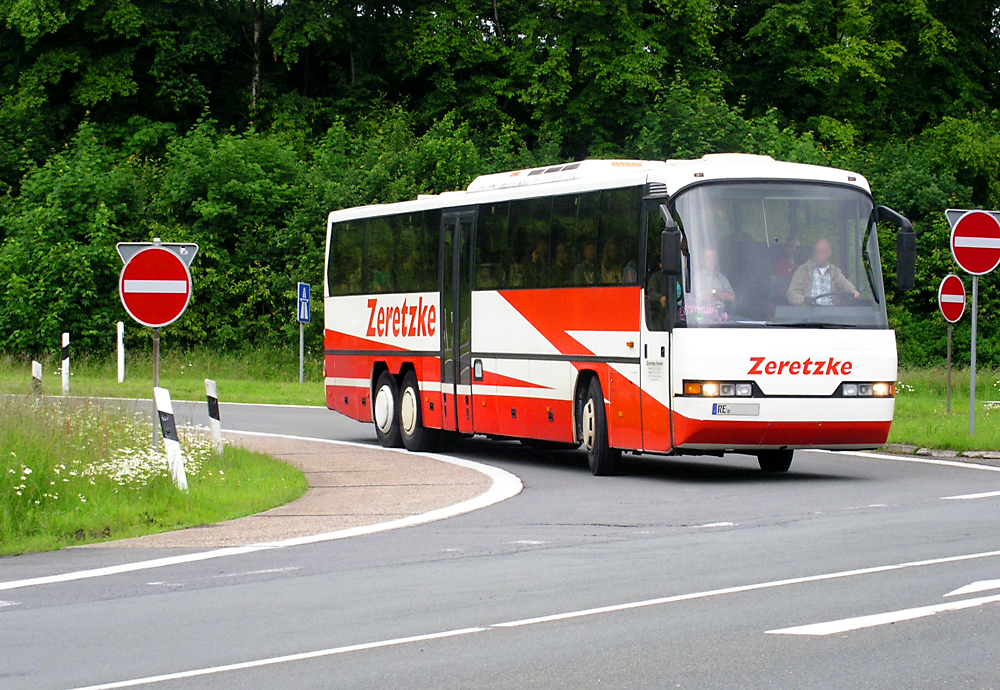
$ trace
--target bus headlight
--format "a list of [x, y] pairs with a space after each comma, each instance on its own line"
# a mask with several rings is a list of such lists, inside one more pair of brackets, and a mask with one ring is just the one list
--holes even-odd
[[875, 382], [873, 383], [843, 383], [841, 387], [841, 395], [844, 397], [893, 397], [895, 394], [895, 384], [886, 382]]
[[875, 397], [888, 397], [891, 393], [892, 385], [884, 382], [877, 382], [872, 385], [872, 390]]
[[684, 395], [695, 397], [753, 397], [753, 383], [745, 382], [688, 381], [684, 381], [683, 386]]

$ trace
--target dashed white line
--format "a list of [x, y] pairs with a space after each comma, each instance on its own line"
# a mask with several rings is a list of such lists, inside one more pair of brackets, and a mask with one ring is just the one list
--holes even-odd
[[991, 492], [987, 492], [950, 496], [942, 497], [942, 500], [972, 500], [986, 498], [1000, 497], [1000, 491], [993, 491]]
[[943, 612], [961, 610], [999, 602], [1000, 595], [991, 596], [932, 605], [844, 619], [766, 631], [767, 634], [817, 636], [825, 636], [927, 617]]
[[691, 528], [697, 528], [695, 529], [706, 528], [718, 528], [723, 527], [736, 526], [737, 523], [729, 522], [714, 522], [698, 525], [692, 525]]

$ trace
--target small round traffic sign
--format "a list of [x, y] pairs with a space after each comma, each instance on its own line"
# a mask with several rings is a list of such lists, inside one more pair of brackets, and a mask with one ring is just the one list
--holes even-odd
[[125, 265], [120, 275], [119, 286], [121, 301], [128, 314], [140, 324], [155, 328], [165, 326], [175, 321], [183, 314], [190, 300], [192, 281], [188, 267], [178, 255], [162, 247], [152, 246], [137, 252]]
[[961, 216], [952, 229], [951, 238], [951, 245], [953, 256], [961, 268], [970, 274], [979, 275], [987, 274], [1000, 265], [1000, 222], [989, 213], [984, 211], [972, 210]]
[[966, 294], [964, 284], [960, 278], [953, 274], [949, 274], [941, 282], [938, 293], [938, 303], [942, 314], [949, 323], [956, 323], [962, 318], [966, 304]]

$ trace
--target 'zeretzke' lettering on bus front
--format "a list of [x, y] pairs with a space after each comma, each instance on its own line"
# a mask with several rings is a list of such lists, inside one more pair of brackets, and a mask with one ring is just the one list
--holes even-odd
[[367, 304], [370, 314], [366, 335], [370, 337], [376, 336], [385, 337], [391, 335], [397, 337], [419, 337], [436, 335], [436, 308], [433, 304], [425, 306], [422, 297], [415, 303], [408, 303], [405, 298], [401, 305], [389, 306], [378, 306], [378, 299], [368, 299]]
[[840, 361], [833, 358], [815, 360], [811, 359], [790, 361], [768, 360], [764, 357], [750, 357], [752, 365], [747, 375], [782, 375], [786, 373], [793, 375], [849, 375], [853, 369], [853, 363], [849, 361]]

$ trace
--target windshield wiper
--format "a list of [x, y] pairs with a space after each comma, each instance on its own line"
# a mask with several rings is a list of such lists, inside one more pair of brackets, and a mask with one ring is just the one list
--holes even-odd
[[856, 324], [847, 324], [823, 322], [810, 322], [806, 321], [798, 322], [779, 322], [767, 321], [764, 325], [771, 327], [798, 328], [857, 328]]

